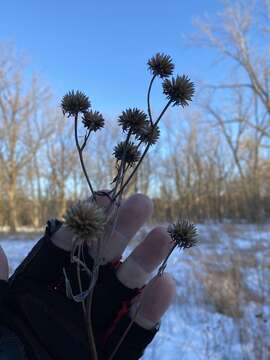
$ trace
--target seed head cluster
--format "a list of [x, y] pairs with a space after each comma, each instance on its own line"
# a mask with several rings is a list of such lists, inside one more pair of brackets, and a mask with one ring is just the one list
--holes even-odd
[[64, 216], [64, 221], [67, 227], [74, 231], [79, 239], [87, 241], [89, 245], [97, 240], [103, 233], [106, 221], [106, 218], [103, 209], [91, 200], [89, 199], [87, 200], [80, 200], [74, 205], [69, 208], [66, 212]]
[[140, 153], [136, 145], [132, 142], [127, 142], [127, 144], [125, 141], [118, 143], [115, 147], [113, 153], [115, 157], [118, 161], [124, 161], [124, 160], [132, 167], [140, 158]]
[[131, 130], [132, 135], [133, 134], [137, 134], [140, 129], [145, 126], [147, 120], [147, 116], [143, 111], [136, 108], [130, 109], [132, 108], [126, 109], [128, 110], [123, 111], [121, 115], [119, 116], [118, 121], [119, 124], [122, 128], [124, 132], [127, 131]]
[[61, 103], [62, 110], [64, 114], [68, 114], [68, 116], [74, 116], [78, 115], [78, 113], [87, 111], [91, 105], [89, 98], [82, 92], [77, 90], [76, 93], [74, 90], [70, 91], [65, 95], [64, 96]]
[[160, 131], [158, 125], [153, 125], [148, 121], [145, 126], [141, 128], [136, 136], [139, 141], [141, 141], [146, 144], [153, 145], [158, 141], [160, 135]]
[[164, 93], [171, 102], [172, 100], [173, 106], [180, 105], [183, 107], [188, 105], [188, 101], [191, 101], [195, 91], [194, 85], [186, 75], [182, 75], [182, 76], [177, 75], [176, 79], [174, 76], [171, 80], [169, 79], [165, 79], [163, 83], [163, 91]]
[[158, 53], [150, 59], [147, 64], [148, 65], [148, 69], [152, 72], [152, 74], [160, 77], [161, 78], [165, 78], [171, 75], [172, 75], [174, 69], [174, 65], [172, 62], [172, 58], [168, 55], [166, 55], [162, 53]]
[[91, 111], [84, 112], [84, 114], [82, 118], [82, 122], [87, 129], [95, 132], [100, 129], [104, 127], [105, 120], [104, 119], [101, 113], [97, 111], [95, 111], [89, 110]]
[[169, 225], [167, 230], [170, 236], [177, 246], [181, 249], [189, 248], [193, 246], [197, 243], [198, 239], [198, 234], [196, 226], [185, 219], [180, 219], [182, 220], [178, 220], [175, 224], [171, 224]]

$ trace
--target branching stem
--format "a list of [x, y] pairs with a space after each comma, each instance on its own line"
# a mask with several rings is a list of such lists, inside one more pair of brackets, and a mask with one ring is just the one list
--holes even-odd
[[[126, 155], [128, 143], [131, 136], [132, 132], [130, 129], [129, 131], [126, 138], [124, 148], [123, 158], [121, 161], [120, 167], [118, 172], [117, 177], [116, 184], [114, 188], [112, 197], [114, 201], [116, 198], [115, 194], [117, 190], [120, 181], [121, 182], [120, 187], [121, 190], [125, 174]], [[119, 193], [118, 194], [119, 196]]]
[[[151, 144], [148, 144], [145, 149], [140, 159], [136, 165], [134, 169], [124, 184], [119, 190], [115, 196], [114, 194], [113, 200], [117, 198], [122, 191], [124, 190], [131, 180], [137, 170], [142, 162], [148, 151]], [[172, 101], [170, 100], [166, 105], [162, 111], [154, 124], [154, 126], [156, 126], [170, 105], [171, 105]]]
[[[96, 198], [95, 193], [93, 189], [92, 185], [87, 173], [84, 162], [82, 153], [85, 146], [87, 140], [84, 142], [83, 147], [80, 147], [80, 145], [78, 139], [78, 114], [76, 114], [75, 117], [75, 126], [74, 124], [75, 130], [75, 137], [76, 145], [79, 155], [79, 157], [82, 169], [86, 179], [91, 192], [94, 200], [96, 203]], [[88, 138], [90, 134], [90, 132], [89, 131]]]

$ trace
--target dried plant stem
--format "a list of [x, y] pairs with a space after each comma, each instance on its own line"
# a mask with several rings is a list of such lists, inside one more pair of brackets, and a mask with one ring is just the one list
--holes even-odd
[[[89, 303], [85, 304], [85, 300], [82, 300], [82, 306], [85, 320], [85, 324], [87, 329], [88, 338], [91, 352], [93, 360], [98, 360], [97, 355], [95, 343], [93, 333], [91, 319], [91, 317], [89, 322], [89, 309], [85, 307]], [[81, 278], [80, 266], [80, 262], [78, 260], [76, 269], [77, 271], [77, 276], [79, 287], [80, 293], [82, 293], [83, 292]], [[78, 259], [80, 260], [83, 249], [83, 243], [78, 244]], [[91, 290], [89, 296], [88, 294], [88, 299], [92, 299], [91, 298], [93, 291], [93, 286]], [[96, 280], [94, 278], [93, 276], [90, 286], [94, 285], [93, 284], [92, 282]], [[90, 314], [91, 316], [91, 311]]]
[[158, 270], [158, 276], [161, 276], [163, 273], [167, 265], [167, 262], [169, 258], [176, 247], [177, 245], [176, 243], [169, 252], [168, 254], [162, 263]]
[[93, 287], [87, 299], [87, 313], [88, 311], [86, 325], [87, 325], [88, 335], [90, 341], [91, 349], [91, 359], [96, 360], [98, 360], [98, 357], [95, 342], [93, 331], [91, 315], [92, 305], [93, 297], [94, 287]]
[[150, 95], [152, 87], [153, 82], [157, 75], [154, 75], [151, 80], [149, 86], [147, 96], [148, 112], [149, 118], [152, 126], [153, 126], [152, 115], [151, 110], [150, 99]]
[[119, 195], [124, 190], [131, 180], [138, 168], [143, 160], [145, 156], [148, 151], [148, 150], [151, 145], [149, 144], [148, 144], [145, 149], [139, 161], [136, 165], [134, 169], [124, 184], [119, 190], [117, 194], [115, 195], [114, 199], [116, 199]]
[[81, 147], [81, 151], [83, 151], [83, 150], [86, 145], [88, 139], [91, 133], [91, 131], [90, 129], [86, 135], [85, 134], [84, 141]]
[[158, 117], [154, 124], [155, 125], [157, 125], [163, 116], [166, 111], [167, 111], [168, 107], [172, 104], [172, 100], [169, 100], [168, 102]]
[[[82, 293], [82, 285], [80, 273], [80, 265], [78, 261], [77, 264], [77, 276], [79, 285], [80, 293]], [[87, 314], [85, 305], [85, 301], [83, 299], [82, 304], [84, 314], [85, 318]], [[81, 249], [82, 245], [80, 243], [78, 250], [78, 256], [80, 260], [81, 254]]]
[[108, 360], [112, 360], [120, 347], [122, 343], [126, 337], [132, 326], [135, 320], [139, 310], [140, 306], [139, 305], [138, 309], [137, 309], [134, 317], [130, 322], [128, 326], [125, 330], [119, 341], [116, 346]]
[[[79, 155], [79, 157], [82, 169], [86, 179], [91, 192], [94, 200], [96, 203], [96, 198], [95, 193], [92, 186], [91, 182], [89, 178], [85, 167], [82, 153], [85, 146], [87, 139], [86, 142], [85, 140], [82, 148], [80, 145], [78, 139], [78, 114], [76, 114], [75, 117], [74, 130], [75, 128], [75, 137], [76, 145]], [[88, 138], [90, 134], [90, 132], [89, 131]]]
[[[147, 144], [147, 145], [140, 159], [136, 165], [134, 169], [124, 184], [119, 190], [115, 196], [114, 194], [113, 200], [115, 200], [119, 195], [126, 187], [129, 183], [139, 167], [147, 153], [151, 145], [152, 144]], [[170, 100], [166, 105], [155, 122], [154, 125], [157, 125], [160, 120], [170, 105], [171, 105], [172, 101]]]
[[[142, 295], [140, 302], [138, 306], [132, 319], [131, 319], [129, 324], [125, 330], [116, 346], [108, 360], [112, 360], [115, 355], [126, 337], [131, 328], [134, 323], [139, 312], [142, 306], [144, 296]], [[158, 270], [157, 276], [155, 280], [153, 281], [157, 281], [158, 277], [162, 275], [166, 267], [167, 262], [169, 258], [176, 247], [177, 245], [176, 243], [169, 252], [162, 264]]]
[[123, 158], [121, 161], [120, 167], [118, 172], [117, 177], [116, 184], [113, 190], [113, 194], [112, 196], [114, 200], [116, 199], [115, 194], [117, 190], [120, 180], [121, 182], [120, 188], [121, 188], [123, 181], [123, 179], [125, 175], [125, 165], [126, 161], [125, 156], [126, 158], [127, 145], [131, 136], [132, 132], [130, 129], [129, 131], [126, 138], [125, 143], [124, 149]]
[[[86, 322], [86, 323], [89, 341], [90, 342], [91, 354], [92, 355], [91, 359], [96, 360], [98, 360], [98, 357], [95, 342], [93, 331], [91, 315], [92, 309], [93, 295], [95, 284], [96, 280], [97, 281], [99, 270], [100, 265], [99, 261], [98, 264], [96, 260], [100, 258], [103, 242], [105, 236], [107, 241], [109, 241], [114, 231], [118, 216], [118, 212], [119, 206], [118, 206], [113, 214], [114, 218], [113, 219], [113, 223], [109, 236], [105, 233], [102, 238], [99, 239], [98, 243], [97, 259], [96, 259], [94, 259], [93, 270], [92, 288], [87, 298]], [[108, 214], [109, 214], [111, 207], [114, 204], [112, 200], [111, 203], [108, 205], [107, 210]]]
[[143, 143], [142, 139], [138, 144], [136, 149], [138, 150], [142, 143]]

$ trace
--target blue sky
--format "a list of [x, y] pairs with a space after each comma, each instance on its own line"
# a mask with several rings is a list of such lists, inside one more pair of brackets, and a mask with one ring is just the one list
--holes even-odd
[[[221, 9], [220, 1], [216, 0], [170, 0], [166, 2], [159, 0], [114, 1], [66, 0], [23, 0], [10, 0], [1, 3], [0, 22], [0, 41], [7, 40], [14, 42], [17, 48], [26, 54], [33, 70], [39, 72], [44, 80], [53, 87], [56, 101], [67, 91], [74, 88], [87, 92], [94, 108], [112, 117], [125, 108], [137, 106], [145, 108], [147, 87], [150, 77], [146, 67], [147, 59], [158, 52], [164, 52], [171, 55], [175, 62], [177, 73], [186, 73], [192, 80], [213, 78], [214, 74], [212, 53], [206, 50], [188, 47], [183, 37], [193, 32], [192, 19], [205, 13], [212, 14]], [[160, 90], [155, 86], [154, 107], [159, 108], [161, 104]]]

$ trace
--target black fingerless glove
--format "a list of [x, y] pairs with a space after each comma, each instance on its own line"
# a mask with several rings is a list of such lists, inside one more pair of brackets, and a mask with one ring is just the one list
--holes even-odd
[[[63, 270], [64, 268], [74, 293], [78, 293], [77, 276], [77, 266], [70, 262], [70, 253], [55, 246], [51, 241], [52, 234], [60, 228], [62, 223], [57, 220], [48, 221], [44, 236], [34, 247], [27, 257], [17, 269], [9, 281], [9, 288], [12, 292], [12, 311], [19, 319], [20, 325], [18, 329], [13, 325], [15, 331], [25, 344], [29, 360], [44, 359], [36, 357], [38, 352], [48, 355], [48, 359], [60, 360], [77, 358], [81, 360], [90, 360], [90, 353], [86, 325], [81, 304], [67, 298]], [[116, 278], [116, 269], [120, 262], [100, 266], [99, 277], [93, 293], [92, 318], [92, 324], [98, 352], [99, 360], [107, 360], [114, 350], [121, 337], [131, 321], [128, 314], [131, 301], [140, 291], [127, 288]], [[159, 329], [147, 330], [134, 323], [115, 355], [113, 360], [136, 360], [140, 358], [148, 345], [152, 340]], [[33, 342], [29, 341], [29, 337], [25, 340], [21, 330], [22, 318], [26, 329], [26, 333], [33, 335]], [[93, 262], [86, 247], [84, 253], [87, 264], [90, 268]], [[88, 287], [89, 278], [81, 271], [83, 289]], [[2, 284], [5, 293], [7, 284]], [[8, 304], [4, 304], [7, 309]]]

